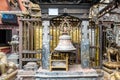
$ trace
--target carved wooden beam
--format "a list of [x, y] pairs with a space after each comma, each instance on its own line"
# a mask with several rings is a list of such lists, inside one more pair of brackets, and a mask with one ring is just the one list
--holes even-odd
[[98, 18], [102, 17], [102, 16], [116, 8], [119, 4], [118, 2], [114, 1], [111, 2], [104, 8], [100, 11], [99, 10], [98, 17]]

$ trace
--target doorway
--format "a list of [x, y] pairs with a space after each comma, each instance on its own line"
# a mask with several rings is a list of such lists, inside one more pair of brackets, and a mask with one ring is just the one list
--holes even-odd
[[12, 34], [12, 30], [1, 29], [0, 32], [0, 47], [5, 46], [9, 46], [8, 42], [12, 41], [11, 40]]

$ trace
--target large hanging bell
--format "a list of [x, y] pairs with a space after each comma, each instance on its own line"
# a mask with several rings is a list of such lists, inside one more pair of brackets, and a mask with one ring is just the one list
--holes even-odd
[[56, 48], [55, 47], [55, 51], [64, 52], [70, 52], [76, 50], [76, 49], [71, 42], [71, 37], [69, 35], [65, 34], [63, 34], [63, 35], [59, 37], [59, 42]]

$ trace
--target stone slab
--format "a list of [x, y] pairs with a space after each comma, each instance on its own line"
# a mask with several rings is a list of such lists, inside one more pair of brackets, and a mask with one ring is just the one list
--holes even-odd
[[45, 70], [41, 68], [36, 72], [35, 76], [35, 80], [102, 80], [102, 76], [101, 78], [98, 73], [97, 73], [95, 69], [82, 69], [80, 65], [70, 65], [69, 67], [69, 71], [59, 71], [61, 70], [57, 71], [53, 71]]

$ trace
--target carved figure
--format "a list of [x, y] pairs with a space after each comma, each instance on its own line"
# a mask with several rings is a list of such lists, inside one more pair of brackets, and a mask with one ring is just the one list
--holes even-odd
[[111, 55], [115, 55], [116, 57], [116, 61], [119, 62], [119, 50], [115, 48], [111, 47], [107, 48], [106, 47], [107, 52], [108, 62], [112, 62], [111, 59]]
[[30, 0], [24, 0], [22, 1], [24, 8], [25, 6], [26, 10], [23, 14], [25, 14], [30, 15], [36, 17], [34, 16], [39, 17], [41, 16], [41, 10], [39, 5], [31, 2]]
[[5, 53], [1, 52], [0, 53], [0, 71], [1, 75], [5, 74], [6, 71], [5, 67], [7, 66], [7, 59], [5, 55]]
[[[6, 53], [0, 52], [0, 72], [2, 77], [9, 75], [11, 73], [17, 69], [16, 65], [12, 62], [8, 62], [7, 59], [6, 55], [4, 54]], [[13, 75], [16, 74], [15, 72]], [[6, 79], [5, 78], [5, 80], [6, 80]]]

